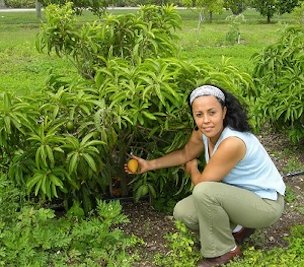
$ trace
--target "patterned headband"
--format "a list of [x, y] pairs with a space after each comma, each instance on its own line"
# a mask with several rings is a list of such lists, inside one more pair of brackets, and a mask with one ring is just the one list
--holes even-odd
[[225, 96], [223, 92], [218, 88], [214, 86], [210, 85], [203, 85], [193, 90], [190, 95], [190, 106], [197, 97], [202, 96], [209, 96], [211, 95], [216, 97], [225, 102]]

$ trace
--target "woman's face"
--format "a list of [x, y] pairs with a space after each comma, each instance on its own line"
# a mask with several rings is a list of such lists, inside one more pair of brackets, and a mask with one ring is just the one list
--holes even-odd
[[202, 133], [216, 143], [220, 135], [223, 130], [223, 121], [225, 117], [226, 113], [226, 107], [223, 108], [217, 99], [213, 96], [200, 96], [195, 99], [192, 104], [193, 117], [197, 126]]

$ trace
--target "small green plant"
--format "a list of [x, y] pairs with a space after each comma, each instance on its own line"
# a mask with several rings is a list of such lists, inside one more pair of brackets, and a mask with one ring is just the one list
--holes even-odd
[[176, 221], [175, 226], [176, 226], [177, 232], [169, 234], [165, 237], [168, 242], [168, 246], [170, 250], [167, 255], [163, 255], [157, 254], [154, 261], [157, 266], [163, 266], [186, 267], [191, 267], [196, 266], [196, 262], [200, 259], [200, 253], [193, 247], [195, 246], [194, 237], [183, 223], [179, 221]]
[[296, 210], [302, 215], [304, 215], [304, 206], [299, 206], [295, 207]]
[[245, 18], [243, 14], [238, 14], [240, 15], [232, 15], [227, 17], [226, 20], [227, 21], [228, 21], [230, 25], [229, 30], [226, 34], [225, 38], [225, 42], [230, 45], [239, 44], [240, 44], [241, 40], [240, 24], [244, 22], [245, 22]]
[[10, 224], [15, 222], [18, 216], [18, 212], [24, 204], [25, 200], [24, 198], [25, 196], [25, 192], [23, 192], [18, 188], [13, 185], [15, 184], [6, 177], [8, 176], [0, 172], [0, 211], [1, 209], [0, 223]]
[[294, 156], [290, 156], [287, 161], [285, 166], [282, 169], [284, 174], [292, 174], [294, 172], [298, 171], [302, 171], [303, 169], [303, 165], [300, 161], [299, 159]]
[[290, 237], [286, 238], [289, 244], [288, 248], [274, 248], [270, 250], [259, 250], [252, 247], [247, 248], [244, 252], [244, 258], [238, 261], [230, 263], [226, 266], [233, 267], [248, 267], [253, 266], [257, 267], [274, 266], [282, 266], [287, 267], [291, 266], [296, 267], [300, 267], [304, 266], [304, 257], [303, 259], [304, 251], [303, 249], [304, 245], [304, 241], [303, 237], [304, 231], [304, 225], [297, 225], [292, 228], [291, 231]]
[[0, 240], [1, 249], [0, 258], [1, 266], [18, 266], [22, 267], [29, 266], [98, 266], [131, 266], [138, 256], [135, 252], [132, 256], [128, 254], [128, 249], [132, 248], [140, 241], [137, 237], [125, 235], [117, 226], [128, 222], [127, 217], [121, 213], [121, 205], [117, 202], [106, 203], [98, 200], [96, 214], [84, 219], [84, 212], [77, 203], [71, 208], [66, 217], [56, 218], [53, 210], [40, 208], [39, 210], [32, 207], [24, 207], [18, 213], [18, 220], [12, 224], [0, 223], [0, 229], [1, 233]]
[[286, 189], [285, 198], [286, 202], [291, 203], [295, 201], [296, 199], [296, 195], [295, 193], [290, 186], [287, 186]]

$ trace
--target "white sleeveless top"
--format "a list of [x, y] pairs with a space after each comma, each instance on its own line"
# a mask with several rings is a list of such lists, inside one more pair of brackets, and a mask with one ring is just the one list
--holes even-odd
[[[233, 136], [240, 138], [246, 144], [246, 152], [244, 158], [224, 177], [223, 182], [232, 185], [252, 191], [261, 197], [273, 200], [277, 200], [277, 193], [284, 195], [286, 187], [284, 183], [283, 179], [272, 160], [265, 149], [256, 137], [252, 133], [246, 132], [240, 132], [226, 127], [223, 131], [214, 148], [211, 157], [216, 151], [221, 142], [227, 138]], [[205, 148], [205, 154], [206, 164], [209, 160], [208, 143], [208, 138], [204, 135], [202, 136]]]

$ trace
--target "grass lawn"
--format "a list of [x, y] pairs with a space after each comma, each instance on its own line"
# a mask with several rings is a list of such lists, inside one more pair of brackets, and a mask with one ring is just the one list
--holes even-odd
[[38, 53], [35, 46], [35, 42], [36, 36], [39, 30], [40, 21], [35, 17], [35, 12], [9, 13], [0, 13], [0, 73], [1, 77], [0, 84], [0, 91], [13, 91], [19, 94], [28, 94], [32, 91], [40, 90], [44, 86], [48, 71], [51, 67], [56, 72], [64, 74], [72, 71], [68, 62], [53, 55], [51, 56]]

